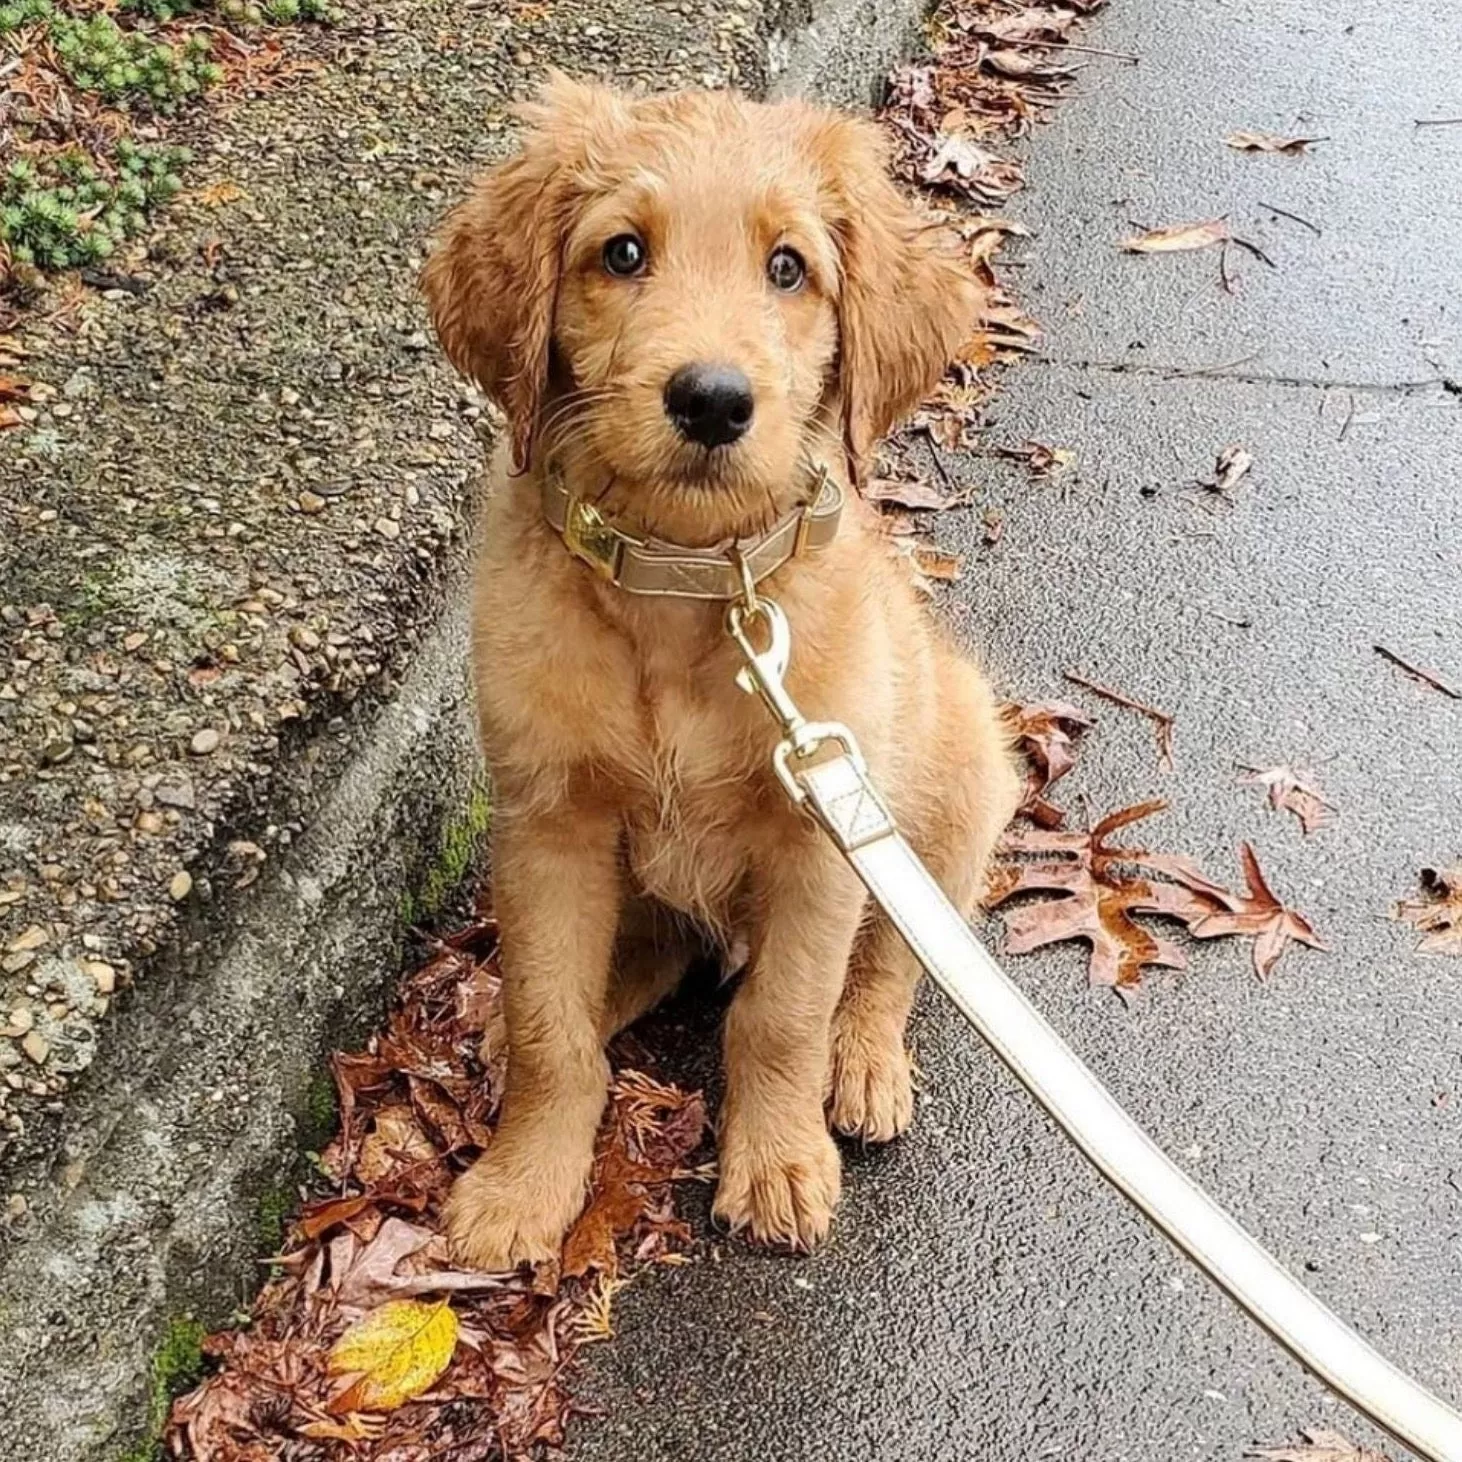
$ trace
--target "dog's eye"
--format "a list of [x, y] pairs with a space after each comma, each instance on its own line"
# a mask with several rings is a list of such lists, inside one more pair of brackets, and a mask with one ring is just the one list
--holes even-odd
[[631, 277], [641, 272], [645, 266], [646, 250], [643, 241], [634, 234], [621, 234], [612, 238], [604, 245], [602, 256], [604, 267], [610, 273], [619, 277]]
[[777, 289], [786, 292], [796, 291], [806, 278], [806, 265], [800, 254], [790, 247], [780, 246], [772, 252], [768, 260], [767, 269], [768, 278]]

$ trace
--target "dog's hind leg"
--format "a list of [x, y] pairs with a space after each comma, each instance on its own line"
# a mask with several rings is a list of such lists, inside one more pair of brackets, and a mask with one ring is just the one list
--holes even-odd
[[643, 896], [626, 904], [615, 944], [612, 973], [600, 1025], [601, 1035], [606, 1041], [650, 1011], [677, 988], [693, 960], [707, 953], [709, 945], [690, 922], [657, 901]]
[[[923, 824], [904, 831], [948, 897], [964, 912], [975, 904], [993, 846], [1019, 805], [1020, 785], [1008, 748], [1008, 737], [989, 691], [973, 668], [961, 662], [941, 670], [941, 692], [948, 696], [931, 755]], [[838, 1131], [874, 1142], [887, 1142], [908, 1128], [913, 1112], [913, 1093], [905, 1030], [922, 969], [888, 918], [879, 912], [861, 930], [832, 1027], [828, 1103], [831, 1122]]]

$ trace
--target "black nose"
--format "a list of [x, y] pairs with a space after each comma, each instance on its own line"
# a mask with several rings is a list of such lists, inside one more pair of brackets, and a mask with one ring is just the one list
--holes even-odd
[[732, 366], [716, 364], [692, 363], [677, 369], [666, 384], [663, 400], [666, 412], [684, 437], [709, 448], [730, 444], [745, 434], [753, 418], [754, 402], [750, 383], [742, 371]]

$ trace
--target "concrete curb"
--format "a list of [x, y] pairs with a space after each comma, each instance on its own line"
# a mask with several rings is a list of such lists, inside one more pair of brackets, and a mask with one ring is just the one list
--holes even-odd
[[152, 1022], [158, 1036], [143, 1061], [128, 1060], [116, 1079], [94, 1082], [77, 1128], [104, 1133], [95, 1153], [73, 1157], [61, 1178], [65, 1196], [54, 1213], [40, 1214], [4, 1266], [0, 1318], [0, 1370], [10, 1381], [0, 1414], [0, 1454], [56, 1461], [117, 1455], [142, 1432], [140, 1398], [153, 1387], [160, 1345], [175, 1350], [194, 1322], [215, 1322], [245, 1299], [293, 1201], [300, 1150], [327, 1135], [333, 1115], [321, 1057], [338, 1036], [372, 1023], [395, 971], [409, 914], [402, 892], [434, 882], [431, 861], [444, 855], [457, 879], [474, 826], [476, 760], [467, 686], [465, 596], [459, 592], [421, 650], [395, 701], [383, 709], [285, 864], [224, 917], [213, 954], [194, 976], [156, 982], [148, 1011], [129, 1012], [131, 1028]]
[[[110, 1050], [70, 1115], [51, 1205], [37, 1204], [14, 1236], [0, 1270], [0, 1455], [68, 1462], [147, 1458], [171, 1387], [202, 1331], [246, 1301], [293, 1199], [301, 1151], [328, 1136], [333, 1114], [322, 1058], [348, 1031], [369, 1029], [395, 975], [413, 909], [404, 891], [427, 888], [436, 902], [460, 876], [485, 816], [466, 685], [466, 600], [460, 574], [398, 694], [360, 733], [352, 756], [310, 819], [310, 831], [250, 891], [211, 904], [194, 942], [166, 952], [155, 974], [115, 1019]], [[911, 35], [921, 10], [917, 0], [796, 0], [762, 16], [759, 27], [769, 94], [816, 96], [839, 104], [867, 106]]]

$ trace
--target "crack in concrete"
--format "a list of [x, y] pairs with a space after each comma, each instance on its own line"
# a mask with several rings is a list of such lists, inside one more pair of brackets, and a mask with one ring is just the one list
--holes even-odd
[[1439, 376], [1424, 379], [1394, 382], [1359, 381], [1329, 378], [1234, 372], [1219, 366], [1186, 367], [1118, 361], [1063, 360], [1047, 356], [1031, 356], [1040, 364], [1075, 370], [1150, 377], [1166, 381], [1205, 380], [1229, 383], [1306, 389], [1343, 390], [1376, 394], [1405, 396], [1424, 391], [1438, 390], [1462, 400], [1462, 380]]

